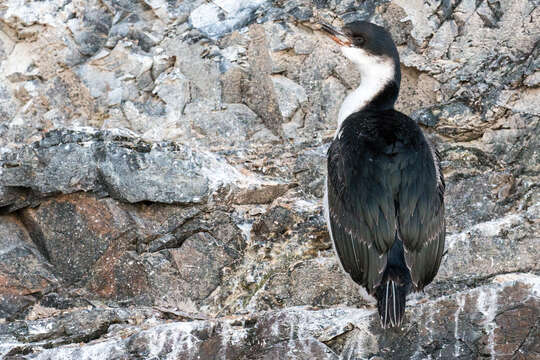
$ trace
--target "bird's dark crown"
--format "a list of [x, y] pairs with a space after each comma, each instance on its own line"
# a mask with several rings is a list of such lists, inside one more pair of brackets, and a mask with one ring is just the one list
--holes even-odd
[[399, 56], [395, 45], [389, 32], [385, 28], [369, 22], [363, 21], [357, 21], [345, 25], [342, 29], [343, 34], [350, 39], [350, 45], [348, 46], [361, 48], [373, 55], [378, 56], [387, 56], [391, 58], [399, 60]]
[[401, 78], [399, 55], [389, 32], [382, 27], [365, 21], [358, 21], [347, 24], [340, 31], [325, 23], [321, 23], [321, 28], [330, 38], [341, 46], [342, 53], [351, 61], [357, 65], [362, 75], [362, 82], [359, 88], [351, 94], [353, 98], [347, 97], [341, 108], [347, 109], [339, 112], [344, 116], [352, 111], [358, 111], [365, 108], [388, 109], [393, 107], [399, 93]]

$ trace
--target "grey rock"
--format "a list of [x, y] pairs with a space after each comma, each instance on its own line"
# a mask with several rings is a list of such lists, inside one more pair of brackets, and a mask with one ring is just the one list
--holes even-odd
[[[527, 275], [523, 276], [524, 282], [515, 281], [519, 276], [508, 275], [508, 277], [502, 276], [493, 283], [469, 292], [462, 292], [450, 297], [444, 297], [437, 301], [418, 306], [410, 315], [413, 320], [407, 328], [416, 340], [427, 336], [420, 343], [415, 340], [400, 343], [397, 349], [382, 350], [380, 354], [385, 358], [393, 356], [406, 357], [423, 357], [430, 353], [443, 358], [450, 358], [457, 357], [474, 358], [480, 356], [510, 356], [515, 352], [523, 354], [531, 352], [531, 340], [526, 330], [510, 329], [516, 322], [510, 320], [511, 318], [523, 320], [534, 314], [534, 309], [531, 313], [526, 307], [535, 304], [539, 299], [535, 296], [528, 298], [527, 291], [534, 291]], [[379, 344], [381, 350], [399, 339], [400, 334], [390, 334], [380, 339]], [[503, 340], [512, 330], [524, 343]], [[516, 310], [511, 309], [517, 305]], [[525, 300], [524, 304], [519, 303]]]
[[273, 76], [272, 79], [278, 102], [281, 113], [284, 119], [292, 118], [292, 116], [298, 108], [300, 106], [308, 100], [304, 88], [288, 78], [281, 76]]
[[[221, 243], [212, 236], [207, 233], [198, 233], [185, 240], [181, 249], [174, 249], [170, 251], [173, 261], [179, 272], [179, 278], [185, 282], [185, 287], [190, 292], [182, 294], [185, 297], [196, 300], [201, 300], [206, 298], [221, 284], [224, 268], [231, 266], [235, 260], [239, 259], [242, 248], [233, 245]], [[195, 278], [200, 279], [196, 284], [189, 284]]]
[[321, 91], [321, 96], [320, 101], [321, 111], [326, 115], [325, 118], [332, 119], [334, 123], [337, 123], [340, 105], [343, 101], [348, 91], [341, 81], [340, 81], [334, 77], [329, 77], [323, 81]]
[[105, 252], [112, 242], [120, 241], [122, 233], [126, 231], [130, 223], [125, 213], [118, 206], [107, 199], [99, 200], [93, 197], [79, 194], [73, 196], [63, 197], [42, 201], [38, 208], [25, 208], [20, 215], [32, 238], [39, 247], [41, 252], [54, 267], [54, 273], [66, 284], [72, 284], [84, 278], [94, 264]]
[[457, 24], [453, 21], [445, 21], [433, 36], [429, 43], [429, 56], [436, 58], [440, 58], [444, 56], [448, 50], [450, 45], [458, 34], [458, 29]]
[[299, 21], [308, 21], [313, 17], [313, 12], [309, 4], [303, 3], [298, 3], [294, 1], [288, 1], [285, 5], [285, 10], [287, 14], [293, 17]]
[[247, 79], [245, 72], [239, 67], [233, 66], [226, 71], [222, 76], [222, 89], [223, 87], [222, 99], [224, 103], [242, 103], [243, 99], [243, 84]]
[[272, 67], [271, 59], [268, 53], [267, 38], [263, 27], [259, 25], [254, 25], [250, 27], [250, 50], [248, 50], [248, 57], [250, 65], [248, 88], [245, 99], [246, 103], [263, 121], [267, 127], [274, 135], [279, 136], [281, 133], [281, 124], [283, 121], [276, 93], [270, 75]]
[[97, 180], [97, 171], [90, 148], [76, 143], [64, 143], [51, 147], [44, 147], [41, 154], [37, 154], [32, 147], [25, 147], [21, 152], [5, 154], [3, 161], [2, 182], [3, 186], [14, 186], [27, 187], [44, 194], [59, 192], [89, 191], [94, 188]]
[[36, 66], [35, 54], [32, 54], [34, 47], [25, 43], [20, 44], [15, 44], [11, 50], [9, 56], [5, 61], [3, 65], [3, 71], [4, 75], [9, 81], [14, 83], [37, 79], [38, 75], [40, 75], [40, 70]]
[[199, 29], [209, 37], [218, 38], [229, 32], [250, 24], [256, 19], [255, 12], [266, 0], [244, 0], [240, 1], [220, 0], [214, 3], [201, 5], [192, 11], [189, 19], [192, 26]]
[[319, 198], [322, 198], [324, 191], [324, 183], [323, 179], [326, 173], [326, 156], [327, 146], [322, 146], [317, 148], [303, 151], [299, 153], [295, 161], [294, 170], [296, 174], [296, 180], [304, 190], [307, 193], [314, 195]]
[[[229, 165], [222, 163], [219, 178], [213, 176], [211, 170], [204, 167], [212, 165], [214, 172], [219, 161], [216, 157], [198, 152], [185, 145], [169, 143], [149, 144], [137, 139], [115, 137], [110, 133], [58, 131], [49, 134], [38, 144], [25, 147], [18, 151], [4, 154], [2, 160], [2, 174], [1, 185], [26, 187], [44, 195], [57, 192], [68, 193], [83, 191], [105, 192], [118, 199], [130, 202], [138, 202], [147, 200], [168, 203], [197, 203], [209, 196], [215, 187], [231, 179], [221, 175], [237, 176]], [[175, 178], [175, 183], [167, 182], [169, 178]]]
[[78, 49], [81, 54], [85, 56], [90, 56], [94, 54], [102, 48], [107, 40], [107, 36], [112, 23], [112, 16], [104, 9], [92, 9], [84, 12], [82, 19], [74, 18], [68, 21], [67, 25], [74, 36], [75, 41], [79, 47]]
[[295, 53], [299, 55], [307, 55], [312, 53], [314, 49], [315, 44], [314, 43], [311, 39], [301, 37], [295, 42], [294, 49]]
[[282, 128], [284, 136], [288, 139], [292, 139], [296, 143], [300, 143], [306, 141], [306, 138], [302, 136], [302, 128], [304, 125], [304, 121], [305, 115], [303, 111], [297, 111], [293, 117], [290, 122], [282, 124]]
[[38, 297], [54, 290], [60, 284], [52, 272], [52, 268], [33, 243], [23, 224], [14, 216], [0, 216], [0, 318], [9, 318], [21, 312], [30, 305], [36, 302]]
[[217, 107], [221, 102], [221, 93], [219, 64], [212, 59], [207, 58], [203, 59], [201, 57], [207, 49], [205, 45], [198, 42], [191, 44], [187, 43], [179, 38], [165, 39], [162, 45], [168, 55], [175, 56], [176, 61], [174, 66], [191, 82], [191, 93], [192, 99], [202, 99], [213, 104]]
[[[384, 23], [384, 27], [389, 30], [396, 45], [399, 46], [407, 43], [407, 38], [413, 28], [411, 22], [412, 21], [404, 21], [407, 17], [405, 10], [402, 7], [391, 2], [388, 2], [386, 6], [385, 10], [382, 16]], [[447, 4], [441, 4], [441, 7], [443, 7]], [[384, 9], [384, 5], [382, 8]]]
[[455, 102], [430, 110], [437, 118], [438, 124], [437, 128], [439, 133], [444, 136], [450, 137], [459, 140], [469, 141], [481, 136], [482, 123], [485, 122], [481, 114], [476, 113], [467, 105], [461, 102]]
[[13, 50], [14, 45], [15, 47], [15, 42], [5, 33], [2, 31], [0, 31], [0, 59], [4, 60]]
[[525, 85], [530, 87], [534, 87], [539, 85], [540, 83], [540, 71], [537, 71], [532, 74], [528, 76], [527, 77], [524, 82]]
[[335, 12], [343, 15], [343, 19], [345, 23], [349, 23], [355, 21], [366, 21], [372, 16], [375, 11], [377, 6], [385, 3], [385, 0], [381, 1], [376, 1], [364, 2], [360, 4], [350, 0], [343, 1], [335, 1], [330, 2], [329, 6], [335, 6]]
[[439, 119], [434, 115], [432, 110], [430, 109], [420, 109], [411, 114], [411, 118], [413, 118], [416, 122], [425, 126], [432, 127], [433, 127], [438, 124]]
[[[448, 252], [441, 267], [438, 278], [440, 282], [449, 278], [461, 280], [465, 280], [475, 277], [488, 277], [494, 274], [508, 272], [529, 271], [538, 267], [538, 254], [534, 243], [538, 240], [534, 235], [529, 235], [529, 230], [534, 233], [540, 230], [534, 222], [529, 225], [529, 221], [517, 215], [508, 215], [504, 217], [477, 224], [463, 232], [450, 235], [447, 239], [448, 247]], [[485, 249], [485, 244], [489, 244], [489, 250]], [[470, 251], [463, 253], [462, 249], [469, 249]]]
[[1, 122], [5, 127], [5, 123], [6, 123], [15, 116], [17, 109], [17, 103], [13, 98], [11, 92], [4, 85], [0, 85], [0, 99], [2, 99], [0, 106], [0, 117], [4, 120]]
[[286, 308], [301, 305], [321, 306], [325, 307], [335, 304], [359, 306], [361, 304], [366, 304], [366, 299], [362, 297], [362, 293], [340, 269], [335, 258], [322, 258], [302, 261], [292, 264], [287, 269], [283, 269], [272, 274], [260, 286], [259, 290], [253, 294], [246, 306], [252, 311], [262, 311], [281, 307]]
[[256, 132], [263, 129], [263, 123], [250, 108], [242, 104], [224, 104], [221, 111], [210, 111], [208, 104], [196, 103], [191, 103], [185, 110], [185, 119], [190, 123], [192, 128], [201, 138], [201, 142], [206, 142], [210, 144], [234, 145], [244, 143], [250, 139]]
[[[0, 248], [0, 286], [7, 284], [0, 296], [0, 357], [5, 358], [268, 358], [536, 358], [539, 261], [537, 251], [540, 177], [538, 87], [540, 8], [530, 1], [465, 0], [461, 1], [253, 1], [103, 0], [28, 2], [6, 0], [0, 11], [0, 204], [5, 254]], [[344, 96], [362, 81], [359, 73], [332, 41], [308, 27], [320, 19], [338, 26], [361, 18], [388, 27], [400, 51], [402, 80], [398, 109], [418, 121], [441, 152], [446, 184], [447, 251], [437, 278], [420, 297], [410, 296], [404, 329], [381, 331], [375, 311], [356, 285], [340, 270], [327, 232], [322, 207], [327, 147], [335, 132], [337, 112]]]
[[290, 49], [294, 47], [294, 44], [291, 38], [290, 34], [290, 30], [285, 23], [279, 22], [267, 24], [266, 27], [266, 31], [268, 35], [268, 40], [270, 48], [273, 52], [282, 51]]
[[152, 69], [151, 70], [151, 74], [153, 79], [157, 79], [161, 73], [162, 73], [166, 70], [174, 65], [175, 58], [171, 56], [165, 55], [156, 55], [158, 56], [154, 56], [153, 61]]
[[[163, 234], [159, 237], [149, 236], [151, 240], [147, 247], [141, 245], [141, 253], [138, 257], [144, 266], [144, 271], [132, 271], [132, 275], [145, 274], [148, 283], [143, 293], [151, 296], [151, 303], [169, 307], [175, 306], [179, 308], [198, 312], [203, 311], [214, 314], [221, 310], [215, 304], [220, 303], [230, 294], [230, 290], [222, 287], [237, 269], [242, 258], [246, 244], [240, 230], [233, 222], [230, 216], [220, 211], [204, 214], [193, 212], [183, 213], [177, 209], [168, 209], [173, 211], [174, 217], [168, 210], [153, 221], [162, 221], [163, 215], [170, 216], [167, 220], [170, 224], [159, 232]], [[151, 214], [144, 215], [139, 208], [134, 214], [139, 219], [143, 219]], [[200, 279], [195, 286], [192, 278]], [[125, 266], [119, 260], [118, 266]], [[113, 274], [113, 279], [118, 277]], [[149, 252], [143, 252], [146, 248]]]
[[27, 189], [19, 187], [10, 187], [0, 186], [0, 211], [8, 213], [30, 206], [35, 206], [39, 204], [40, 196]]
[[[143, 91], [148, 91], [147, 87], [153, 83], [150, 72], [153, 64], [152, 56], [136, 51], [133, 43], [126, 41], [119, 41], [112, 51], [103, 51], [94, 57], [91, 61], [79, 68], [78, 74], [89, 89], [93, 97], [97, 98], [102, 97], [107, 97], [108, 105], [115, 105], [126, 100], [136, 100], [136, 97], [129, 93], [137, 90], [130, 90], [131, 86]], [[149, 90], [153, 90], [151, 85]]]
[[[99, 170], [108, 192], [111, 196], [119, 198], [129, 202], [138, 202], [151, 199], [155, 201], [167, 203], [182, 202], [186, 203], [193, 202], [199, 202], [209, 194], [209, 180], [192, 163], [186, 164], [185, 160], [197, 155], [188, 148], [180, 148], [173, 150], [177, 157], [171, 157], [160, 150], [148, 149], [148, 153], [138, 154], [129, 149], [117, 147], [113, 145], [102, 150], [97, 156], [101, 158]], [[175, 182], [164, 187], [163, 180], [169, 178], [176, 178]]]
[[[182, 207], [163, 205], [121, 204], [108, 197], [100, 199], [88, 194], [76, 193], [41, 201], [39, 207], [25, 209], [18, 214], [29, 233], [28, 248], [33, 248], [38, 260], [26, 259], [21, 249], [19, 256], [14, 258], [8, 248], [4, 271], [12, 277], [12, 272], [19, 273], [21, 284], [14, 280], [7, 283], [2, 311], [10, 314], [19, 312], [36, 301], [36, 294], [51, 292], [60, 282], [63, 287], [74, 286], [89, 299], [108, 302], [123, 301], [131, 304], [148, 305], [202, 307], [211, 313], [216, 311], [215, 302], [228, 294], [228, 290], [223, 291], [218, 288], [238, 265], [246, 245], [240, 230], [228, 214], [218, 211], [201, 212], [199, 207]], [[41, 305], [63, 309], [75, 306], [78, 302], [70, 296], [60, 294], [65, 300], [42, 300]], [[34, 278], [43, 272], [43, 268], [52, 273], [53, 285], [40, 278], [38, 283]], [[35, 262], [30, 273], [22, 272], [15, 265], [17, 261], [28, 265], [31, 260]], [[194, 287], [191, 281], [193, 278], [206, 279]], [[23, 289], [32, 281], [37, 282], [30, 290]], [[22, 227], [16, 234], [27, 234]], [[13, 226], [20, 222], [6, 223]], [[14, 296], [20, 296], [16, 302]]]
[[409, 1], [399, 0], [394, 2], [397, 5], [403, 8], [408, 18], [412, 23], [413, 28], [411, 32], [411, 36], [416, 46], [422, 47], [427, 38], [433, 34], [437, 28], [438, 22], [431, 15], [437, 7], [435, 4], [430, 4], [426, 6], [421, 1]]
[[256, 185], [248, 186], [247, 188], [243, 188], [236, 192], [234, 196], [233, 203], [241, 205], [244, 204], [268, 204], [277, 198], [285, 194], [288, 189], [295, 186], [292, 184], [258, 184]]
[[[324, 309], [300, 307], [254, 314], [208, 320], [199, 319], [194, 315], [156, 310], [98, 309], [71, 312], [58, 318], [0, 324], [0, 335], [5, 339], [0, 347], [0, 354], [20, 354], [23, 350], [28, 358], [44, 358], [59, 356], [86, 358], [92, 354], [96, 358], [125, 358], [129, 356], [177, 358], [196, 358], [194, 357], [264, 359], [268, 358], [321, 359], [356, 358], [415, 358], [433, 354], [445, 358], [456, 356], [470, 358], [485, 356], [521, 354], [535, 354], [534, 344], [538, 299], [534, 285], [537, 281], [536, 276], [508, 274], [470, 292], [463, 292], [421, 304], [412, 304], [407, 314], [413, 321], [393, 332], [385, 332], [376, 326], [375, 309], [358, 309], [347, 307]], [[180, 317], [180, 321], [166, 322], [162, 320], [167, 314]], [[81, 334], [81, 326], [89, 331]], [[399, 343], [397, 350], [390, 344]], [[85, 337], [88, 332], [92, 337]]]
[[[142, 137], [147, 138], [151, 140], [156, 138], [152, 136], [154, 132], [162, 134], [164, 125], [168, 124], [167, 117], [167, 106], [162, 100], [157, 97], [152, 97], [149, 101], [145, 102], [133, 101], [125, 101], [121, 106], [121, 111], [119, 115], [121, 117], [120, 121], [129, 125], [125, 128], [131, 129], [138, 134], [142, 133]], [[175, 115], [173, 112], [170, 112], [171, 117]], [[136, 88], [132, 87], [133, 91]]]
[[254, 233], [258, 234], [273, 233], [281, 234], [291, 227], [291, 226], [294, 221], [294, 219], [290, 210], [280, 206], [277, 206], [272, 208], [261, 217], [258, 222], [254, 223], [253, 228]]
[[492, 1], [484, 1], [479, 6], [476, 11], [484, 23], [488, 27], [497, 27], [499, 21], [501, 16], [501, 10], [500, 3]]
[[17, 321], [7, 324], [0, 324], [0, 355], [14, 355], [31, 351], [33, 358], [45, 358], [47, 354], [40, 354], [40, 348], [47, 347], [56, 347], [68, 344], [91, 341], [104, 335], [113, 324], [124, 324], [149, 317], [159, 315], [150, 309], [139, 309], [135, 310], [123, 309], [93, 309], [89, 310], [81, 310], [60, 314], [55, 318], [42, 319], [26, 321]]
[[498, 99], [497, 104], [507, 108], [511, 109], [516, 112], [520, 112], [540, 116], [540, 111], [536, 105], [536, 101], [540, 96], [540, 90], [537, 88], [518, 92], [514, 90], [505, 90], [501, 92]]

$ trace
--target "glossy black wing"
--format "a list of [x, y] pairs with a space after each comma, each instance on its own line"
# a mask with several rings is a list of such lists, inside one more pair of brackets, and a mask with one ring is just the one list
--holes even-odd
[[399, 233], [404, 245], [406, 263], [411, 273], [411, 278], [417, 290], [421, 290], [432, 281], [438, 271], [444, 250], [445, 234], [444, 203], [444, 196], [445, 184], [440, 166], [439, 155], [435, 149], [423, 136], [416, 150], [409, 156], [403, 164], [399, 193], [399, 207], [398, 211]]
[[394, 160], [381, 161], [377, 152], [370, 149], [369, 139], [350, 132], [334, 140], [328, 151], [327, 208], [327, 219], [336, 251], [345, 270], [353, 280], [363, 286], [371, 293], [381, 281], [387, 260], [386, 254], [394, 242], [397, 223], [393, 189], [399, 185], [400, 168]]

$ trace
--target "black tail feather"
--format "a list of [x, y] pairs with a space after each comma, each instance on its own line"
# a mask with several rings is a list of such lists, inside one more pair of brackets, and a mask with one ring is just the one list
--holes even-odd
[[375, 290], [375, 296], [377, 300], [378, 311], [381, 319], [381, 326], [384, 328], [400, 326], [403, 320], [407, 295], [410, 291], [412, 286], [410, 272], [406, 265], [404, 257], [404, 251], [403, 244], [396, 232], [396, 238], [393, 245], [388, 253], [387, 262], [387, 266], [383, 274], [381, 283]]
[[377, 304], [382, 326], [384, 328], [400, 326], [404, 316], [406, 297], [408, 290], [408, 284], [401, 284], [393, 280], [389, 280], [379, 286], [376, 291]]

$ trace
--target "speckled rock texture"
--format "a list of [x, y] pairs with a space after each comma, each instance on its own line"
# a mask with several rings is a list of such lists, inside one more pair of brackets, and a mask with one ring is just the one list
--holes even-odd
[[[245, 0], [38, 1], [6, 0], [0, 3], [0, 359], [540, 359], [540, 152], [540, 4], [534, 0], [363, 1]], [[446, 182], [447, 248], [437, 279], [422, 294], [410, 296], [402, 329], [381, 330], [374, 305], [340, 269], [325, 227], [322, 204], [327, 149], [334, 133], [340, 102], [362, 79], [334, 44], [309, 25], [320, 19], [338, 26], [360, 18], [386, 27], [392, 34], [401, 56], [402, 86], [397, 108], [416, 120], [441, 151]]]

